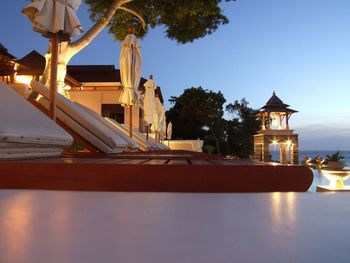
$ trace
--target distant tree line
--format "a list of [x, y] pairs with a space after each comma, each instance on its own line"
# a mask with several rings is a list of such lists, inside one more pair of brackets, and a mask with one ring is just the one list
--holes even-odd
[[220, 91], [216, 92], [198, 87], [199, 88], [192, 87], [183, 91], [183, 94], [177, 97], [171, 97], [169, 100], [173, 106], [166, 113], [167, 121], [173, 123], [172, 139], [200, 139], [204, 140], [204, 144], [203, 148], [204, 152], [226, 155], [232, 155], [240, 157], [247, 157], [253, 153], [253, 136], [260, 128], [260, 122], [256, 115], [258, 111], [249, 107], [248, 101], [244, 98], [228, 104], [225, 109], [230, 115], [230, 120], [224, 119], [224, 106], [226, 100]]

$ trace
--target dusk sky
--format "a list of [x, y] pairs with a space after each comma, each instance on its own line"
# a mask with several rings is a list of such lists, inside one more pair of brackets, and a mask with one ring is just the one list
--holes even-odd
[[[230, 22], [211, 35], [188, 44], [182, 45], [166, 38], [162, 28], [153, 29], [141, 42], [143, 61], [142, 75], [146, 78], [152, 73], [158, 85], [161, 86], [167, 110], [170, 106], [167, 100], [172, 96], [179, 96], [185, 88], [202, 86], [204, 88], [222, 92], [228, 103], [245, 97], [253, 108], [259, 108], [265, 104], [275, 90], [277, 95], [292, 108], [300, 112], [291, 117], [290, 126], [299, 134], [300, 150], [350, 150], [350, 0], [238, 0], [234, 2], [221, 4], [223, 9]], [[9, 51], [19, 59], [34, 49], [42, 54], [46, 53], [48, 40], [31, 30], [31, 23], [20, 11], [30, 2], [23, 0], [4, 0], [0, 12], [0, 41]], [[113, 40], [105, 29], [90, 45], [71, 60], [70, 64], [113, 64], [119, 69], [119, 59], [120, 43]], [[87, 31], [92, 24], [89, 19], [87, 6], [82, 5], [78, 12], [83, 28]]]

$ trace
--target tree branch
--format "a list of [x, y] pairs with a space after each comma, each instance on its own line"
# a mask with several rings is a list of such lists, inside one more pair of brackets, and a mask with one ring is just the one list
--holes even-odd
[[143, 29], [147, 28], [146, 27], [146, 23], [143, 17], [135, 11], [129, 8], [122, 6], [117, 9], [123, 10], [132, 14], [135, 16], [141, 21]]
[[76, 53], [87, 46], [106, 26], [112, 18], [118, 8], [125, 4], [134, 1], [132, 0], [114, 0], [111, 4], [106, 13], [96, 22], [94, 26], [89, 29], [81, 38], [74, 42], [69, 45], [69, 46], [72, 51], [72, 53]]

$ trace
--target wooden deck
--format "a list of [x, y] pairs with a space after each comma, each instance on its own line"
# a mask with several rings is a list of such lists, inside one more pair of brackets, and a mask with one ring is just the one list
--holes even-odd
[[247, 160], [231, 160], [216, 156], [186, 152], [165, 152], [161, 153], [129, 153], [114, 155], [78, 155], [72, 156], [68, 155], [58, 158], [12, 161], [0, 161], [0, 189], [35, 189], [58, 190], [105, 191], [133, 191], [166, 192], [263, 192], [280, 191], [306, 191], [312, 183], [313, 177], [312, 172], [305, 166], [290, 166], [280, 165], [276, 166], [257, 163]]

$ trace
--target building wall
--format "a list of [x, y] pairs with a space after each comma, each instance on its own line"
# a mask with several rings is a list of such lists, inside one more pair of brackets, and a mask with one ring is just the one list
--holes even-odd
[[101, 109], [103, 94], [103, 92], [99, 91], [70, 91], [70, 98], [71, 100], [79, 103], [95, 111], [96, 113], [101, 114]]
[[[98, 88], [94, 88], [97, 90], [74, 90], [70, 91], [70, 99], [83, 105], [93, 110], [97, 113], [101, 115], [102, 113], [102, 104], [120, 104], [121, 90], [98, 90]], [[133, 128], [138, 129], [140, 128], [139, 107], [135, 106], [137, 107], [133, 107], [133, 112], [132, 117], [133, 121]], [[125, 108], [124, 116], [125, 124], [129, 126], [129, 110]]]

